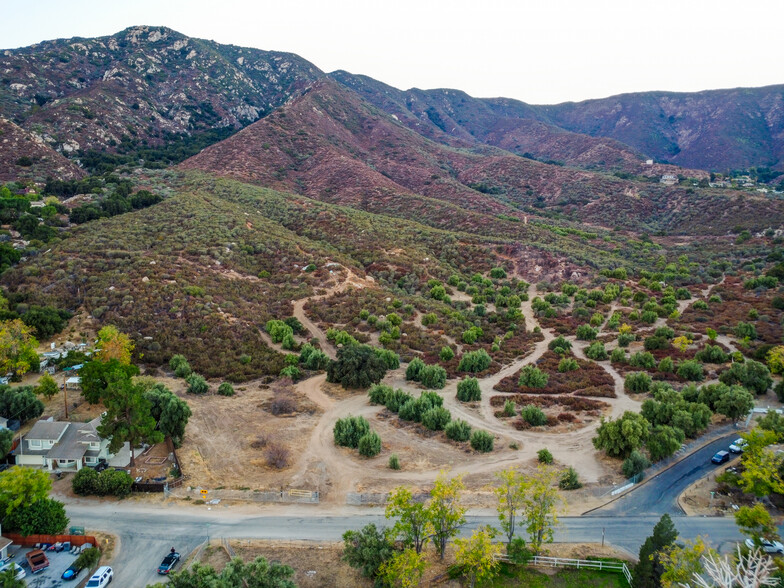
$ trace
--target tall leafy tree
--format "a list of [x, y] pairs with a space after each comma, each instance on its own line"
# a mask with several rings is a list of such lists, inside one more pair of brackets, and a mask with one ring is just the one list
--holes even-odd
[[441, 471], [431, 492], [431, 499], [427, 509], [427, 514], [433, 530], [433, 541], [439, 553], [441, 560], [443, 560], [448, 541], [458, 533], [460, 527], [465, 523], [466, 508], [460, 504], [460, 493], [465, 488], [460, 475], [450, 479], [446, 477], [446, 472]]
[[525, 502], [524, 515], [526, 522], [526, 529], [529, 535], [530, 543], [534, 553], [538, 553], [544, 543], [549, 543], [553, 541], [553, 527], [558, 524], [556, 509], [560, 496], [558, 489], [554, 485], [557, 472], [541, 464], [537, 470], [537, 474], [529, 478], [529, 486]]
[[124, 365], [130, 364], [131, 360], [131, 355], [134, 348], [134, 344], [127, 335], [121, 332], [114, 325], [107, 325], [98, 332], [98, 342], [99, 350], [96, 355], [98, 361], [105, 362], [115, 360]]
[[525, 508], [526, 496], [529, 484], [526, 478], [515, 468], [510, 468], [495, 474], [500, 484], [494, 489], [498, 502], [497, 509], [500, 525], [507, 537], [507, 543], [511, 543], [514, 537], [519, 517]]
[[177, 447], [181, 446], [184, 436], [186, 427], [192, 412], [186, 402], [177, 396], [162, 384], [156, 384], [144, 393], [145, 399], [151, 403], [151, 414], [158, 423], [158, 429], [165, 436], [169, 436]]
[[38, 383], [34, 389], [34, 393], [45, 396], [48, 400], [58, 392], [59, 388], [53, 377], [49, 373], [44, 373], [38, 382]]
[[608, 455], [615, 457], [627, 457], [633, 450], [638, 449], [646, 442], [650, 433], [650, 424], [642, 415], [627, 410], [619, 419], [605, 421], [603, 418], [597, 432], [597, 436], [593, 438], [593, 443], [596, 449], [605, 450]]
[[673, 545], [678, 535], [672, 520], [668, 514], [664, 514], [654, 527], [652, 535], [647, 538], [641, 547], [639, 553], [639, 560], [633, 571], [633, 588], [658, 588], [662, 585], [660, 579], [664, 569], [660, 559], [661, 553]]
[[327, 370], [327, 378], [329, 382], [339, 383], [345, 388], [366, 388], [373, 384], [379, 383], [386, 373], [387, 369], [385, 361], [376, 354], [371, 347], [364, 345], [349, 345], [339, 350], [337, 360], [331, 363]]
[[468, 539], [456, 539], [454, 543], [456, 548], [455, 557], [457, 565], [461, 566], [468, 577], [470, 588], [474, 588], [477, 582], [481, 584], [491, 579], [497, 574], [500, 564], [498, 557], [501, 553], [502, 545], [493, 542], [494, 535], [492, 529], [488, 527], [482, 527], [475, 530]]
[[779, 536], [776, 525], [771, 515], [762, 503], [757, 503], [752, 506], [742, 506], [734, 513], [735, 520], [740, 532], [756, 542], [761, 538], [772, 540], [778, 540]]
[[81, 392], [86, 401], [91, 404], [96, 404], [101, 401], [111, 380], [125, 377], [129, 379], [134, 376], [139, 374], [139, 369], [135, 365], [129, 364], [124, 364], [114, 358], [106, 362], [94, 361], [87, 362], [80, 370], [81, 385]]
[[388, 499], [385, 514], [386, 519], [397, 519], [393, 528], [393, 535], [401, 539], [406, 547], [412, 547], [416, 554], [420, 554], [424, 545], [431, 536], [432, 526], [429, 514], [424, 503], [415, 501], [410, 490], [401, 486], [392, 491]]
[[716, 411], [728, 417], [736, 424], [739, 420], [747, 415], [754, 407], [754, 396], [747, 390], [741, 386], [736, 385], [732, 385], [721, 393], [716, 403]]
[[18, 376], [26, 373], [33, 368], [37, 369], [39, 363], [36, 351], [38, 342], [33, 335], [34, 329], [26, 325], [19, 319], [0, 321], [0, 373], [15, 372]]
[[110, 439], [109, 451], [118, 452], [125, 442], [129, 442], [131, 449], [131, 466], [135, 466], [135, 460], [132, 449], [145, 441], [151, 443], [157, 443], [163, 441], [163, 434], [156, 430], [156, 422], [151, 413], [151, 404], [144, 396], [144, 385], [134, 384], [129, 377], [119, 373], [111, 377], [104, 395], [103, 400], [106, 410], [97, 431], [102, 437]]
[[10, 515], [16, 510], [27, 508], [39, 501], [46, 499], [51, 489], [52, 484], [47, 472], [19, 466], [14, 466], [0, 474], [0, 513], [6, 517]]
[[380, 573], [387, 585], [397, 588], [415, 588], [420, 585], [420, 581], [427, 567], [427, 562], [424, 555], [418, 552], [414, 548], [409, 548], [397, 554], [382, 565]]
[[705, 569], [703, 562], [705, 557], [718, 554], [710, 548], [702, 537], [698, 537], [693, 541], [686, 540], [683, 545], [673, 545], [660, 552], [659, 557], [663, 570], [660, 579], [663, 588], [672, 588], [687, 585], [695, 576], [704, 573]]
[[358, 531], [350, 530], [343, 534], [344, 547], [342, 559], [352, 567], [360, 570], [363, 576], [377, 580], [381, 566], [393, 556], [395, 552], [393, 544], [390, 540], [387, 533], [383, 527], [379, 529], [372, 523], [367, 525]]

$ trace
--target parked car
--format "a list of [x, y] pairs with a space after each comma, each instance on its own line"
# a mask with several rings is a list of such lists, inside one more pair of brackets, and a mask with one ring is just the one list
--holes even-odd
[[108, 464], [105, 458], [100, 458], [98, 462], [94, 467], [93, 465], [93, 469], [98, 472], [102, 472], [108, 468]]
[[44, 552], [41, 549], [29, 551], [26, 555], [26, 559], [33, 574], [37, 573], [48, 567], [50, 563]]
[[773, 553], [784, 554], [784, 544], [777, 541], [770, 541], [759, 537], [759, 545], [756, 545], [752, 539], [745, 539], [745, 545], [750, 549], [757, 547], [761, 548], [766, 553]]
[[62, 574], [61, 578], [65, 580], [75, 580], [79, 574], [82, 568], [76, 566], [75, 563], [69, 566]]
[[180, 554], [177, 552], [169, 552], [158, 567], [157, 573], [162, 575], [166, 575], [170, 573], [180, 559]]
[[740, 454], [744, 451], [747, 444], [746, 440], [742, 439], [743, 438], [738, 438], [729, 446], [729, 450], [731, 453]]
[[107, 566], [102, 566], [96, 570], [96, 571], [87, 583], [85, 588], [104, 588], [113, 580], [113, 571], [111, 567]]
[[730, 455], [728, 451], [722, 451], [724, 450], [718, 452], [711, 458], [711, 462], [715, 464], [720, 464], [729, 461]]
[[18, 580], [22, 580], [26, 575], [26, 571], [18, 564], [14, 562], [10, 562], [0, 567], [0, 573], [2, 573], [9, 569], [13, 569], [17, 572], [15, 578]]

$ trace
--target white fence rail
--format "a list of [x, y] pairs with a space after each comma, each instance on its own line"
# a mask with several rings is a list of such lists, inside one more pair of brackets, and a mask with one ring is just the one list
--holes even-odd
[[[632, 582], [632, 576], [626, 564], [621, 562], [611, 562], [596, 560], [587, 560], [564, 558], [540, 556], [535, 556], [525, 564], [537, 567], [562, 567], [590, 569], [605, 571], [609, 571], [623, 574], [630, 586]], [[502, 561], [511, 562], [508, 556], [502, 555], [497, 558]]]

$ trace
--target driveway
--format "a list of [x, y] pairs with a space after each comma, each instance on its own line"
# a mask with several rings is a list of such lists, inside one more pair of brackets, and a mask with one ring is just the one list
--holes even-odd
[[735, 431], [712, 442], [703, 448], [696, 451], [666, 470], [654, 476], [638, 487], [614, 501], [583, 516], [641, 516], [669, 514], [673, 516], [681, 516], [685, 514], [677, 503], [677, 498], [688, 486], [715, 470], [725, 468], [728, 464], [716, 465], [709, 460], [717, 451], [728, 448], [729, 444], [737, 438], [741, 431]]

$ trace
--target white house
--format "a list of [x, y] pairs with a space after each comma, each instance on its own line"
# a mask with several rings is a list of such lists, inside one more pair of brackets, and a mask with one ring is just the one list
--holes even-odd
[[16, 464], [20, 465], [53, 469], [79, 470], [85, 466], [96, 466], [100, 460], [105, 460], [112, 465], [115, 457], [126, 462], [117, 464], [124, 467], [127, 463], [122, 457], [129, 454], [127, 448], [123, 448], [117, 456], [108, 452], [109, 440], [100, 438], [96, 429], [100, 422], [100, 417], [86, 423], [76, 423], [52, 421], [38, 421], [23, 439], [15, 451]]
[[664, 184], [669, 186], [677, 184], [679, 180], [677, 176], [673, 174], [663, 174], [660, 179], [660, 183]]

